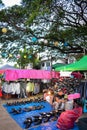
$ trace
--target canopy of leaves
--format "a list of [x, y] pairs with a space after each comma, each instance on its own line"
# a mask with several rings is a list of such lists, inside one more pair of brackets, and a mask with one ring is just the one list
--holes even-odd
[[[73, 0], [23, 0], [21, 6], [15, 6], [7, 8], [0, 10], [0, 43], [1, 49], [0, 47], [1, 54], [4, 54], [5, 58], [7, 58], [11, 60], [16, 60], [17, 55], [20, 54], [20, 50], [22, 47], [22, 49], [26, 47], [29, 51], [32, 45], [33, 50], [33, 54], [36, 52], [45, 51], [48, 47], [48, 50], [55, 50], [55, 51], [58, 56], [58, 52], [65, 54], [70, 53], [83, 53], [84, 48], [85, 48], [85, 52], [87, 52], [86, 48], [87, 46], [87, 1], [85, 0], [77, 0], [79, 1]], [[5, 33], [2, 32], [2, 28], [7, 28], [7, 32]], [[48, 43], [46, 44], [41, 40], [43, 39], [48, 41]], [[58, 41], [58, 45], [53, 44]], [[13, 55], [11, 56], [13, 57], [9, 57], [9, 54]], [[36, 38], [36, 41], [31, 39]]]

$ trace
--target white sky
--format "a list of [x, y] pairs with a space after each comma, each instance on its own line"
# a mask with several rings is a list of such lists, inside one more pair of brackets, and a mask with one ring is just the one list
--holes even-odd
[[4, 3], [6, 7], [10, 7], [14, 5], [20, 5], [21, 0], [2, 0], [3, 4]]

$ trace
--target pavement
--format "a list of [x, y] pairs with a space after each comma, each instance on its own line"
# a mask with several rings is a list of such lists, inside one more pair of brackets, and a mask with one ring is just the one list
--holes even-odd
[[[0, 130], [22, 130], [22, 128], [11, 118], [8, 112], [5, 110], [5, 108], [3, 107], [3, 104], [7, 103], [7, 102], [12, 102], [16, 100], [16, 101], [20, 101], [21, 100], [23, 101], [23, 100], [26, 100], [26, 99], [0, 99]], [[27, 98], [28, 99], [28, 98]]]
[[4, 103], [8, 102], [8, 100], [1, 100], [0, 98], [0, 130], [22, 130], [16, 122], [12, 119], [3, 106]]

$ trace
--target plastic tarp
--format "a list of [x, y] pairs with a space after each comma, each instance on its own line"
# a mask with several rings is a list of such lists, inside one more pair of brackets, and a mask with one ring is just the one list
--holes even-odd
[[[33, 118], [33, 116], [37, 115], [41, 115], [39, 113], [45, 112], [49, 112], [53, 110], [52, 106], [47, 102], [37, 102], [33, 103], [35, 102], [29, 102], [31, 103], [24, 104], [20, 106], [21, 105], [14, 106], [16, 105], [8, 106], [5, 104], [3, 105], [4, 107], [11, 117], [11, 118], [15, 120], [18, 125], [23, 129], [21, 130], [61, 130], [56, 127], [57, 121], [49, 121], [46, 123], [42, 122], [42, 123], [38, 125], [34, 125], [32, 122], [31, 126], [27, 129], [25, 129], [25, 124], [23, 123], [26, 119], [26, 118], [30, 117]], [[39, 105], [43, 105], [44, 107], [44, 108], [40, 110], [36, 110], [28, 112], [23, 112], [19, 114], [15, 114], [11, 113], [12, 108], [13, 108], [17, 109], [22, 108], [22, 109], [26, 107], [26, 108], [29, 107], [34, 106], [38, 106]], [[75, 124], [73, 128], [73, 129], [70, 130], [79, 130], [77, 125]]]
[[65, 66], [61, 67], [57, 67], [56, 66], [55, 71], [86, 71], [87, 69], [87, 55], [83, 56], [80, 60], [75, 62], [76, 63], [69, 64]]

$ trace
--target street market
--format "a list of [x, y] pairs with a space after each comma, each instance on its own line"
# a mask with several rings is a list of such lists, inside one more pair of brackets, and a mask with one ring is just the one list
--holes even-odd
[[87, 0], [13, 0], [0, 0], [0, 130], [87, 130]]

